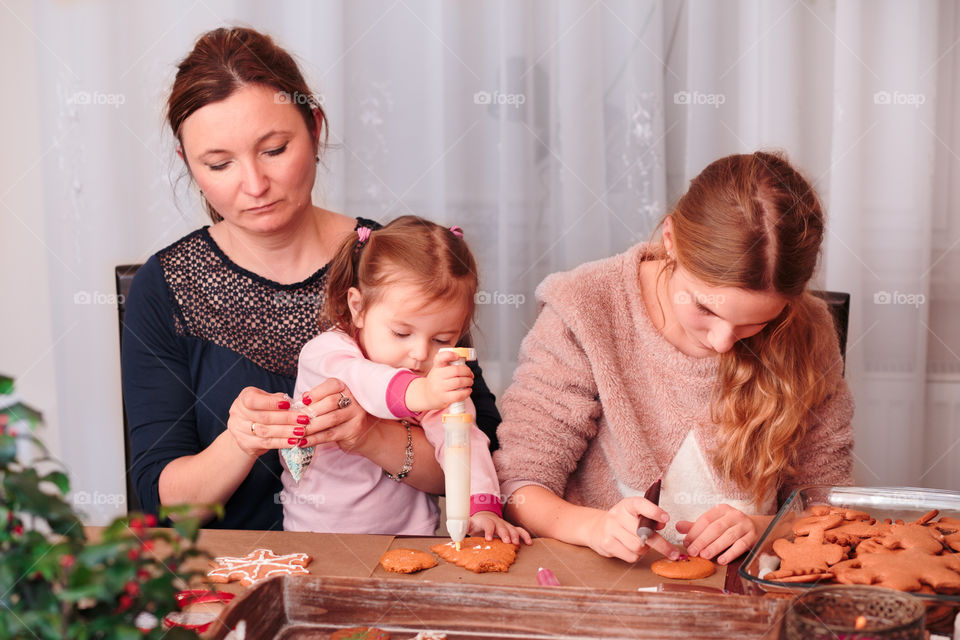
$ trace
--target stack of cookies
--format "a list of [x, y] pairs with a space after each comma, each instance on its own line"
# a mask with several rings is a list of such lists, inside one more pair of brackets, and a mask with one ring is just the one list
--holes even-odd
[[774, 541], [773, 550], [781, 560], [780, 568], [767, 574], [764, 579], [782, 582], [830, 582], [882, 586], [903, 591], [960, 595], [960, 519], [945, 517], [938, 518], [939, 512], [935, 509], [913, 522], [877, 520], [865, 512], [831, 506], [816, 506], [811, 508], [808, 515], [795, 521], [792, 528], [794, 539], [781, 538]]

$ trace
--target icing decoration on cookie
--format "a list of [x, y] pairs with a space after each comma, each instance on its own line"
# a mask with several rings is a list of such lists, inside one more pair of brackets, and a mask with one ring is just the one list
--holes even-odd
[[308, 554], [298, 553], [279, 555], [268, 549], [256, 549], [245, 556], [239, 557], [217, 557], [211, 563], [215, 568], [208, 572], [207, 576], [211, 582], [220, 583], [238, 581], [245, 586], [249, 586], [259, 581], [278, 575], [289, 575], [310, 574], [305, 566], [313, 560]]
[[467, 537], [462, 542], [462, 548], [458, 551], [453, 542], [449, 542], [432, 546], [431, 550], [443, 559], [477, 573], [490, 572], [506, 572], [515, 560], [518, 547], [513, 544], [504, 542], [498, 539], [488, 541], [481, 537]]

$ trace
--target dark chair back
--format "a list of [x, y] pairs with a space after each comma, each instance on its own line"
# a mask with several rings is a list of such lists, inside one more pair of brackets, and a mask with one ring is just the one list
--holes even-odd
[[833, 318], [838, 337], [840, 351], [845, 365], [845, 355], [848, 332], [850, 305], [850, 294], [846, 293], [829, 291], [820, 291], [812, 290], [812, 294], [825, 300]]
[[[135, 264], [133, 265], [120, 265], [115, 268], [115, 279], [118, 304], [119, 328], [120, 339], [122, 351], [122, 338], [125, 316], [125, 303], [134, 276], [141, 265]], [[123, 431], [125, 462], [126, 495], [128, 512], [138, 511], [140, 507], [130, 476], [131, 462], [132, 464], [127, 418], [124, 404], [122, 412], [123, 416]]]

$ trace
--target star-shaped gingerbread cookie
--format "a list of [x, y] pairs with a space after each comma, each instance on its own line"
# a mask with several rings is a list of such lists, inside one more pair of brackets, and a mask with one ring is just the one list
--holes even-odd
[[245, 556], [239, 557], [217, 557], [210, 563], [214, 568], [207, 574], [209, 581], [217, 583], [225, 583], [238, 580], [243, 586], [249, 586], [259, 581], [278, 575], [310, 574], [305, 566], [313, 560], [307, 553], [296, 553], [284, 555], [278, 555], [269, 549], [256, 549]]

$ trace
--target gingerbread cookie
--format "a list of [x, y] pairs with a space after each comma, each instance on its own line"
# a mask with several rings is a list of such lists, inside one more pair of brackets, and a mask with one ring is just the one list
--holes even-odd
[[411, 549], [393, 549], [383, 554], [379, 561], [380, 565], [387, 571], [399, 573], [413, 573], [436, 566], [438, 563], [434, 556], [429, 553], [423, 551]]
[[879, 554], [865, 553], [859, 554], [856, 558], [837, 564], [833, 569], [837, 581], [846, 584], [861, 584], [882, 586], [903, 591], [919, 591], [925, 583], [938, 592], [960, 590], [960, 559], [955, 554], [933, 555], [916, 548], [911, 548], [900, 552]]
[[824, 539], [828, 542], [834, 543], [846, 546], [855, 546], [865, 539], [880, 536], [889, 532], [891, 525], [886, 524], [870, 519], [847, 522], [835, 528], [828, 529], [824, 531]]
[[310, 574], [305, 567], [313, 559], [305, 553], [298, 553], [283, 555], [278, 555], [267, 549], [257, 549], [242, 557], [217, 557], [210, 563], [214, 567], [207, 575], [210, 582], [219, 583], [225, 583], [238, 580], [242, 585], [247, 586], [276, 575]]
[[506, 572], [516, 559], [517, 545], [506, 543], [498, 539], [488, 541], [481, 537], [467, 537], [461, 543], [461, 550], [457, 551], [453, 542], [435, 545], [431, 547], [432, 551], [445, 560], [477, 573], [490, 572]]
[[935, 528], [925, 526], [921, 524], [905, 524], [896, 527], [892, 527], [883, 535], [873, 538], [882, 546], [891, 550], [901, 550], [917, 549], [929, 554], [937, 554], [943, 550], [943, 535]]
[[707, 577], [715, 573], [715, 566], [713, 562], [707, 559], [696, 556], [686, 556], [676, 560], [670, 560], [664, 557], [651, 563], [651, 570], [658, 575], [666, 578], [675, 579], [693, 580]]
[[782, 560], [780, 569], [767, 574], [767, 579], [776, 580], [792, 577], [796, 580], [801, 576], [808, 577], [827, 572], [830, 566], [839, 562], [845, 557], [845, 548], [837, 544], [824, 542], [824, 529], [812, 529], [810, 535], [806, 537], [798, 537], [792, 542], [782, 538], [774, 541], [773, 550]]
[[329, 636], [330, 640], [389, 640], [390, 634], [380, 629], [371, 627], [355, 627], [338, 630]]

